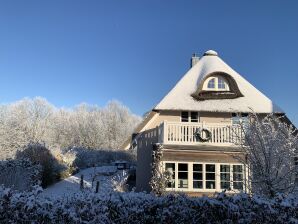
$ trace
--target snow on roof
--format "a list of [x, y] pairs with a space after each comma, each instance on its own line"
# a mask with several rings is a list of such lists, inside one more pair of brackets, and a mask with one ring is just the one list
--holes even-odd
[[[153, 110], [188, 110], [212, 112], [244, 112], [267, 113], [284, 113], [283, 110], [276, 105], [268, 98], [222, 60], [215, 51], [211, 50], [205, 52], [203, 57], [185, 74], [175, 86], [157, 105]], [[241, 92], [245, 96], [233, 99], [213, 99], [201, 101], [196, 100], [191, 96], [198, 88], [202, 80], [209, 74], [214, 72], [223, 72], [229, 74], [236, 82]]]

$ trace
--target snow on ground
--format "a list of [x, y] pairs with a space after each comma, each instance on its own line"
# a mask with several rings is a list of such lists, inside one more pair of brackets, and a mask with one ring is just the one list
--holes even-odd
[[[125, 183], [127, 179], [128, 173], [124, 170], [120, 170], [118, 171], [116, 166], [103, 166], [99, 167], [94, 167], [85, 169], [76, 174], [65, 179], [45, 189], [42, 194], [49, 197], [67, 197], [71, 196], [76, 193], [80, 192], [80, 185], [81, 175], [83, 175], [84, 183], [84, 189], [87, 190], [95, 191], [96, 186], [96, 182], [99, 181], [99, 192], [123, 191], [122, 187]], [[93, 181], [93, 186], [91, 185]]]

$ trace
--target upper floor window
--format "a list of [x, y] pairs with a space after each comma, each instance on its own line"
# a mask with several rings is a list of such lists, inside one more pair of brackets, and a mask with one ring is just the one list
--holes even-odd
[[227, 81], [223, 77], [219, 76], [209, 77], [205, 82], [203, 88], [203, 90], [222, 91], [229, 91], [229, 86]]
[[181, 114], [181, 122], [197, 122], [199, 121], [198, 112], [192, 111], [182, 111]]

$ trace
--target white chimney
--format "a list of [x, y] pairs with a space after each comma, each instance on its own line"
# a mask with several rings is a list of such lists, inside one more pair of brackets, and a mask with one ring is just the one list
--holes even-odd
[[195, 53], [194, 53], [191, 58], [190, 68], [191, 67], [192, 68], [199, 60], [199, 58], [197, 54]]

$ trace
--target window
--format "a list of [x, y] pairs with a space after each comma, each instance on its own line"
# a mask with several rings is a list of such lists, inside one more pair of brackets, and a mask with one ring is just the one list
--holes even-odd
[[206, 81], [203, 86], [203, 90], [207, 90], [220, 91], [229, 91], [229, 87], [228, 83], [224, 78], [219, 76], [214, 76], [216, 77], [209, 77]]
[[229, 191], [241, 191], [245, 189], [244, 182], [244, 166], [241, 164], [225, 164], [215, 163], [211, 164], [187, 162], [165, 162], [165, 170], [171, 175], [167, 184], [167, 189], [170, 190], [176, 189], [182, 191], [194, 191], [211, 192], [223, 190], [225, 189]]
[[178, 166], [178, 188], [188, 188], [188, 164], [186, 163], [179, 163]]
[[218, 78], [218, 89], [226, 89], [226, 85], [224, 80], [222, 78]]
[[175, 188], [175, 163], [166, 163], [165, 168], [165, 169], [169, 174], [170, 175], [169, 182], [167, 184], [167, 188]]
[[196, 189], [202, 189], [203, 187], [203, 168], [202, 164], [193, 164], [193, 188]]
[[186, 111], [187, 112], [184, 111], [182, 112], [181, 113], [181, 121], [184, 122], [188, 122], [188, 112]]
[[215, 87], [215, 78], [212, 78], [208, 83], [208, 88], [210, 89], [214, 89]]
[[233, 189], [242, 190], [243, 190], [243, 166], [241, 165], [233, 165]]
[[248, 113], [242, 113], [236, 114], [238, 113], [232, 113], [232, 124], [234, 125], [238, 125], [242, 124], [245, 125], [249, 123], [249, 120]]
[[213, 164], [206, 164], [206, 189], [215, 189], [215, 165]]
[[191, 112], [191, 122], [198, 122], [198, 112]]
[[198, 122], [199, 120], [198, 112], [190, 111], [192, 112], [186, 111], [182, 111], [181, 114], [181, 122]]
[[230, 175], [230, 165], [220, 165], [220, 181], [221, 181], [220, 183], [221, 189], [225, 189], [229, 190], [231, 188], [230, 183], [231, 182]]

